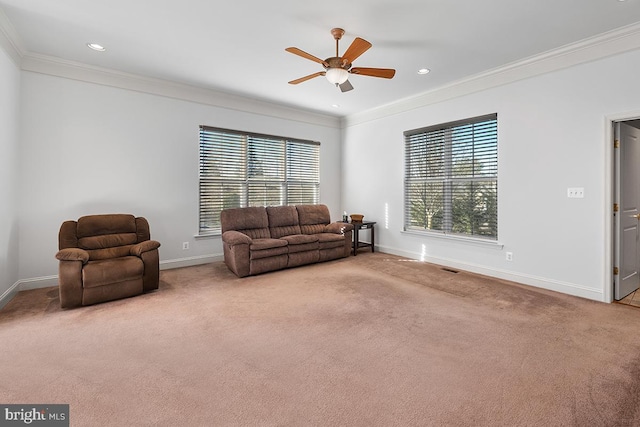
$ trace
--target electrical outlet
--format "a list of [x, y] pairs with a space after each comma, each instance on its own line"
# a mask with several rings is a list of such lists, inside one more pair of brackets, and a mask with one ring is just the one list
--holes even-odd
[[506, 260], [509, 261], [513, 261], [513, 253], [511, 252], [506, 252]]
[[570, 198], [584, 198], [584, 188], [580, 187], [581, 188], [568, 188], [567, 191], [567, 197]]
[[189, 248], [189, 242], [183, 242], [182, 247], [183, 250], [188, 250]]

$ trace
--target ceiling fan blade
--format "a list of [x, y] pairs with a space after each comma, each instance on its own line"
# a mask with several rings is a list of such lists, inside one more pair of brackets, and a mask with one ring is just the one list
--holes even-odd
[[346, 63], [352, 63], [357, 58], [370, 48], [373, 47], [371, 43], [361, 38], [357, 37], [355, 39], [349, 47], [345, 52], [342, 58], [348, 62]]
[[285, 49], [286, 51], [297, 55], [302, 57], [313, 61], [324, 65], [324, 66], [328, 67], [328, 65], [325, 61], [299, 49], [295, 47], [289, 47]]
[[326, 74], [323, 70], [322, 72], [317, 72], [288, 82], [290, 84], [298, 84], [302, 82], [306, 81], [319, 76], [323, 76]]
[[354, 89], [353, 88], [353, 87], [349, 81], [350, 80], [346, 80], [345, 82], [339, 85], [341, 92], [346, 92]]
[[394, 77], [395, 73], [395, 69], [377, 68], [372, 68], [354, 67], [349, 70], [351, 73], [356, 74], [384, 78], [390, 79]]

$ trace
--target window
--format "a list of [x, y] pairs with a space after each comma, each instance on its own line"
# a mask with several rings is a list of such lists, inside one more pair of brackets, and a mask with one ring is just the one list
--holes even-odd
[[493, 114], [416, 130], [405, 132], [405, 231], [425, 231], [497, 240], [497, 180], [498, 174], [497, 151], [497, 114]]
[[200, 197], [199, 220], [199, 234], [209, 234], [220, 232], [220, 211], [227, 208], [253, 206], [268, 206], [294, 204], [314, 204], [319, 202], [319, 143], [210, 127], [200, 126], [200, 145], [199, 191]]

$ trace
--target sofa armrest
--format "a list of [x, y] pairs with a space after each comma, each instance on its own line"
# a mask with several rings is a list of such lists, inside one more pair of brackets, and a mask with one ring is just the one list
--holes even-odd
[[339, 222], [329, 223], [325, 228], [325, 232], [337, 234], [344, 234], [345, 232], [352, 231], [353, 229], [353, 225], [349, 223]]
[[235, 230], [228, 230], [222, 234], [222, 238], [223, 242], [228, 244], [232, 246], [242, 244], [251, 244], [253, 240], [245, 234]]
[[161, 246], [159, 242], [154, 240], [148, 240], [139, 243], [131, 247], [130, 252], [131, 255], [139, 257], [145, 252], [148, 252], [157, 249]]
[[57, 252], [55, 256], [58, 260], [63, 261], [81, 261], [84, 265], [89, 259], [89, 253], [83, 249], [77, 248], [66, 248]]
[[235, 230], [228, 230], [222, 234], [224, 261], [228, 268], [239, 277], [244, 277], [250, 275], [250, 246], [254, 240], [245, 234]]
[[[59, 267], [59, 273], [58, 277], [60, 304], [62, 308], [70, 308], [77, 307], [82, 305], [83, 289], [83, 282], [82, 273], [84, 260], [80, 259], [61, 259], [60, 258]], [[59, 252], [56, 257], [60, 254], [63, 258], [67, 256], [71, 258], [75, 255], [81, 255], [80, 251], [87, 252], [77, 248], [67, 248]]]

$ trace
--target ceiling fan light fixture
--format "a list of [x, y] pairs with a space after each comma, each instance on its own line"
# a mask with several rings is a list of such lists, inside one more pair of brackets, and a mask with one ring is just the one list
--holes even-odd
[[345, 82], [348, 78], [348, 71], [342, 68], [331, 67], [327, 69], [325, 75], [328, 81], [335, 85], [339, 85]]

